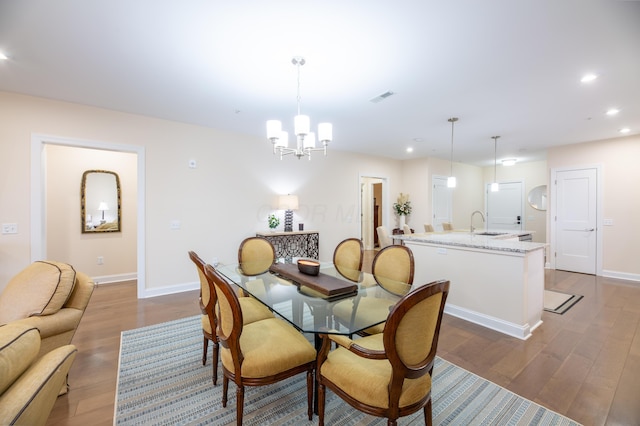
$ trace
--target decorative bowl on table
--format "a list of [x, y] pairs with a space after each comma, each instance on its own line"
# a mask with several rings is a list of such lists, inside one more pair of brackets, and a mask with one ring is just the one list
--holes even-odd
[[308, 275], [316, 276], [319, 274], [320, 264], [318, 261], [307, 259], [301, 259], [297, 261], [298, 269], [301, 273]]

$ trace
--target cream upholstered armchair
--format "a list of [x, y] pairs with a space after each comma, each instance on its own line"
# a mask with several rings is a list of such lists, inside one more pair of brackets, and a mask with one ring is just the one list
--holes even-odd
[[337, 271], [343, 276], [351, 281], [358, 282], [363, 262], [364, 247], [362, 241], [356, 238], [349, 238], [340, 242], [335, 248], [333, 256], [333, 264]]
[[68, 372], [75, 358], [77, 351], [74, 345], [63, 345], [39, 357], [41, 339], [37, 328], [18, 322], [13, 322], [0, 327], [0, 425], [27, 425], [32, 426], [45, 425], [61, 388], [64, 386]]
[[453, 227], [451, 223], [449, 222], [442, 222], [442, 226], [444, 231], [453, 231]]
[[384, 248], [388, 246], [392, 245], [392, 243], [391, 238], [387, 229], [385, 226], [378, 226], [376, 229], [378, 236], [378, 240], [380, 248]]
[[221, 347], [221, 357], [223, 372], [223, 386], [222, 405], [226, 408], [229, 379], [237, 386], [236, 395], [237, 425], [242, 425], [245, 386], [260, 386], [275, 383], [298, 374], [306, 373], [307, 383], [307, 391], [308, 419], [312, 420], [313, 376], [316, 360], [316, 351], [309, 341], [295, 328], [281, 319], [273, 318], [265, 319], [244, 325], [243, 315], [238, 296], [229, 283], [224, 280], [210, 264], [205, 266], [205, 275], [214, 287], [218, 297], [217, 334]]
[[403, 233], [404, 235], [408, 235], [412, 234], [412, 232], [410, 226], [406, 224], [404, 224], [403, 227]]
[[425, 233], [434, 232], [434, 229], [432, 225], [430, 224], [424, 224], [424, 231]]
[[[69, 264], [52, 261], [36, 261], [12, 278], [0, 295], [0, 325], [15, 322], [35, 327], [39, 330], [41, 340], [38, 358], [42, 357], [46, 354], [59, 347], [70, 344], [91, 297], [94, 289], [94, 282], [85, 274], [77, 271]], [[67, 389], [66, 379], [60, 393], [66, 393]]]
[[[201, 321], [203, 336], [203, 348], [202, 365], [206, 364], [209, 342], [211, 340], [213, 349], [212, 358], [212, 365], [213, 369], [212, 376], [213, 384], [217, 386], [217, 378], [219, 347], [217, 337], [215, 333], [216, 327], [216, 312], [215, 312], [217, 300], [215, 290], [207, 279], [204, 270], [206, 264], [194, 251], [188, 251], [189, 257], [196, 266], [200, 282], [200, 287], [199, 304], [201, 311]], [[267, 318], [274, 318], [273, 313], [265, 306], [253, 298], [245, 297], [240, 297], [240, 304], [244, 314], [242, 319], [247, 323], [252, 322]]]
[[[399, 418], [423, 409], [426, 426], [432, 424], [431, 390], [433, 369], [442, 317], [449, 288], [449, 281], [437, 281], [420, 287], [403, 297], [390, 312], [384, 332], [354, 340], [339, 335], [321, 334], [322, 344], [319, 354], [316, 374], [318, 386], [318, 405], [319, 425], [324, 426], [325, 399], [326, 388], [330, 389], [355, 409], [380, 417], [387, 417], [387, 425], [396, 425]], [[338, 348], [330, 352], [332, 342], [337, 344]]]
[[[372, 274], [374, 282], [370, 283], [364, 281], [361, 285], [372, 285], [380, 287], [379, 291], [386, 291], [401, 296], [407, 294], [411, 289], [413, 282], [415, 267], [413, 253], [409, 247], [400, 245], [392, 245], [385, 248], [376, 253], [372, 263]], [[359, 296], [351, 300], [347, 300], [336, 303], [333, 308], [334, 321], [338, 323], [349, 324], [350, 328], [357, 327], [354, 323], [356, 314], [367, 322], [371, 323], [367, 317], [367, 312], [380, 312], [381, 309], [390, 308], [394, 304], [387, 299], [368, 296]], [[365, 335], [381, 333], [386, 325], [382, 323], [359, 332], [358, 334]]]

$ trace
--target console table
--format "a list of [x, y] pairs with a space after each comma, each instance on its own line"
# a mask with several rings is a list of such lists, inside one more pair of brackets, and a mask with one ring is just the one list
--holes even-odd
[[318, 231], [294, 231], [290, 232], [274, 232], [256, 233], [257, 236], [265, 238], [273, 244], [277, 258], [305, 257], [315, 259], [319, 259], [319, 235]]

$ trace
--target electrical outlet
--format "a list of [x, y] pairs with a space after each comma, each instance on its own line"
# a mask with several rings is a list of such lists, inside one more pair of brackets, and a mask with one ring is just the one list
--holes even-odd
[[16, 223], [5, 223], [3, 224], [2, 225], [2, 234], [17, 234], [18, 232], [18, 227]]
[[603, 219], [603, 225], [606, 226], [613, 226], [614, 224], [614, 223], [613, 219], [608, 218], [604, 218], [606, 219]]
[[97, 259], [97, 263], [98, 265], [102, 265], [104, 264], [104, 260], [103, 256], [98, 256]]

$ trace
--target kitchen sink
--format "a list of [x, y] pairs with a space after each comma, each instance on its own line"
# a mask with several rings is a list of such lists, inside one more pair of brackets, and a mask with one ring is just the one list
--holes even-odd
[[506, 235], [508, 233], [504, 232], [496, 232], [486, 231], [484, 232], [479, 232], [475, 233], [475, 235], [490, 236]]

